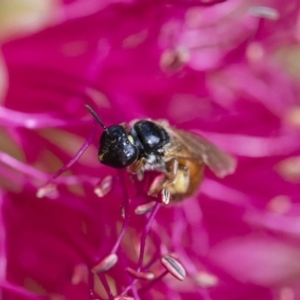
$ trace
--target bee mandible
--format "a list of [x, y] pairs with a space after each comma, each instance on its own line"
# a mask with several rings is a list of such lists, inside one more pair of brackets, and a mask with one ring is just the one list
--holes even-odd
[[202, 137], [193, 133], [175, 128], [169, 125], [167, 121], [163, 120], [156, 121], [148, 119], [134, 120], [128, 125], [124, 123], [107, 127], [103, 123], [97, 114], [90, 106], [86, 105], [87, 108], [104, 130], [100, 138], [100, 142], [98, 156], [100, 163], [116, 168], [126, 168], [129, 173], [138, 174], [141, 178], [145, 171], [151, 170], [160, 172], [161, 175], [155, 178], [148, 191], [148, 195], [156, 197], [159, 193], [163, 193], [165, 205], [169, 202], [174, 203], [181, 201], [191, 196], [196, 193], [203, 179], [205, 166], [208, 166], [211, 171], [217, 176], [221, 178], [234, 172], [236, 167], [236, 160]]

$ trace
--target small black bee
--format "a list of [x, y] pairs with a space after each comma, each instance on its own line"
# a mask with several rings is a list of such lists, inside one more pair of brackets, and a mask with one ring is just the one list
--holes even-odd
[[162, 191], [169, 193], [172, 202], [180, 201], [192, 195], [198, 190], [199, 186], [203, 179], [204, 166], [206, 165], [219, 177], [223, 177], [234, 172], [236, 167], [236, 160], [231, 156], [225, 153], [202, 137], [186, 131], [179, 130], [171, 126], [164, 120], [155, 121], [146, 119], [131, 121], [128, 127], [125, 123], [106, 127], [97, 114], [90, 106], [86, 105], [87, 108], [104, 130], [101, 136], [98, 156], [100, 163], [116, 168], [126, 168], [129, 173], [142, 175], [144, 171], [151, 170], [162, 172], [162, 176], [153, 182], [147, 194], [155, 196]]

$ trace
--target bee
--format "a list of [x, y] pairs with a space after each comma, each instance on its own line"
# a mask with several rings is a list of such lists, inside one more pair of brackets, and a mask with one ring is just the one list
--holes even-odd
[[159, 120], [155, 121], [150, 119], [133, 120], [129, 125], [124, 123], [107, 127], [103, 123], [97, 114], [90, 106], [86, 105], [87, 108], [104, 130], [100, 138], [100, 142], [98, 156], [100, 163], [116, 168], [126, 168], [129, 173], [136, 174], [141, 178], [146, 170], [158, 171], [160, 175], [156, 177], [150, 186], [148, 193], [151, 196], [157, 197], [162, 192], [164, 204], [179, 202], [195, 194], [198, 190], [204, 176], [204, 169], [206, 165], [217, 176], [221, 178], [234, 172], [236, 167], [236, 160], [202, 137], [193, 133], [170, 126], [168, 122], [164, 120]]

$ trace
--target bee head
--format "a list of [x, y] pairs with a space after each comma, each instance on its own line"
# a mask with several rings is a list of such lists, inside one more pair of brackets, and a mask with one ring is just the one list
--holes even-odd
[[134, 162], [138, 157], [138, 150], [134, 143], [134, 139], [126, 130], [123, 125], [115, 125], [108, 127], [105, 126], [99, 117], [96, 113], [90, 106], [86, 105], [87, 108], [104, 130], [100, 138], [100, 144], [98, 154], [99, 161], [103, 164], [116, 168], [123, 168], [128, 166]]
[[128, 134], [123, 126], [119, 125], [115, 125], [107, 128], [102, 134], [100, 140], [100, 145], [98, 155], [99, 161], [103, 164], [108, 165], [115, 168], [121, 168], [126, 167], [133, 163], [138, 157], [138, 151], [137, 147], [133, 144], [133, 140], [132, 136]]

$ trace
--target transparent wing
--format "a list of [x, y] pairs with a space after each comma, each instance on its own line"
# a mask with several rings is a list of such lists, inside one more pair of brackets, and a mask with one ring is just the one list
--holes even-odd
[[169, 131], [171, 131], [171, 134], [187, 147], [192, 154], [197, 158], [202, 160], [215, 174], [217, 176], [222, 178], [227, 175], [235, 172], [236, 167], [237, 163], [235, 158], [219, 149], [219, 148], [208, 141], [202, 137], [196, 134], [189, 132], [172, 128], [173, 127], [168, 127]]

